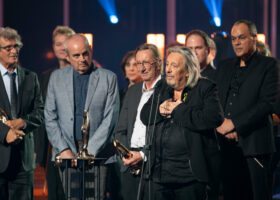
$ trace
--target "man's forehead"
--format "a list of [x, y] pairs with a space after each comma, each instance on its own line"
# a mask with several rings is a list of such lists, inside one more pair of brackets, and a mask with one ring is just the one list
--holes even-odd
[[201, 36], [196, 34], [193, 34], [189, 36], [186, 41], [186, 46], [206, 46], [204, 40]]
[[238, 36], [244, 34], [249, 34], [249, 29], [247, 25], [242, 23], [241, 24], [237, 24], [232, 27], [231, 34], [232, 35]]
[[16, 39], [8, 39], [0, 36], [0, 43], [3, 44], [13, 44], [17, 42]]
[[136, 59], [147, 58], [153, 58], [153, 54], [151, 50], [149, 49], [144, 49], [146, 50], [141, 50], [137, 52], [136, 57]]

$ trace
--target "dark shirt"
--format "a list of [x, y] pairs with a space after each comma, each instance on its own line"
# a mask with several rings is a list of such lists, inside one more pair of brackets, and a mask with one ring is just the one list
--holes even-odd
[[74, 133], [76, 141], [81, 141], [82, 139], [81, 128], [82, 126], [84, 109], [87, 95], [89, 78], [91, 71], [91, 70], [87, 73], [83, 74], [79, 74], [76, 70], [72, 70], [74, 71], [73, 76], [74, 97], [74, 102], [75, 108], [74, 106], [75, 111], [74, 129]]
[[215, 74], [216, 68], [214, 67], [209, 63], [207, 66], [201, 73], [202, 76], [207, 78], [212, 81], [216, 80], [215, 79]]
[[230, 87], [228, 93], [225, 108], [225, 117], [230, 119], [237, 114], [238, 114], [240, 105], [243, 102], [240, 102], [239, 97], [239, 89], [246, 77], [246, 73], [247, 73], [249, 67], [253, 67], [251, 66], [250, 65], [252, 60], [256, 53], [255, 53], [245, 62], [245, 66], [241, 67], [240, 66], [240, 59], [238, 59], [237, 63], [236, 61], [234, 74], [233, 76], [230, 83]]

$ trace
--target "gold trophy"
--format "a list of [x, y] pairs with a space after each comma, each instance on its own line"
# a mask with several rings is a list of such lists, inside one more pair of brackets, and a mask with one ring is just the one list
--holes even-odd
[[[3, 124], [4, 123], [7, 121], [8, 121], [8, 117], [5, 111], [1, 108], [0, 109], [0, 120]], [[17, 135], [18, 140], [22, 140], [24, 138], [20, 135]], [[14, 144], [16, 144], [20, 141], [15, 141]]]
[[84, 110], [83, 117], [83, 124], [81, 128], [82, 134], [82, 141], [79, 141], [78, 144], [78, 152], [76, 156], [76, 160], [77, 159], [89, 160], [89, 164], [93, 164], [95, 156], [90, 154], [89, 155], [88, 149], [89, 131], [90, 125], [90, 121], [88, 111]]
[[0, 109], [0, 120], [3, 124], [4, 123], [8, 120], [8, 117], [4, 110], [1, 108]]
[[[93, 165], [95, 156], [88, 153], [88, 143], [89, 135], [90, 121], [88, 111], [85, 110], [83, 114], [83, 123], [81, 128], [82, 136], [82, 141], [78, 141], [78, 150], [77, 154], [74, 159], [75, 160], [88, 160], [88, 163]], [[57, 166], [60, 166], [61, 162], [62, 164], [62, 160], [59, 153], [55, 157], [55, 162]]]
[[[132, 157], [134, 155], [132, 154], [131, 154], [129, 150], [121, 143], [117, 140], [114, 140], [113, 143], [115, 148], [118, 150], [122, 157], [126, 158], [127, 159]], [[141, 169], [140, 171], [140, 167], [139, 165], [135, 165], [137, 166], [131, 167], [129, 168], [129, 172], [134, 175], [136, 176], [140, 175]]]

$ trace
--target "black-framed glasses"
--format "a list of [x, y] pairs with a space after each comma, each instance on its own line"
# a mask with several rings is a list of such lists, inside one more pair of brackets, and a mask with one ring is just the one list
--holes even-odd
[[141, 62], [137, 62], [136, 65], [139, 69], [141, 67], [144, 66], [146, 68], [148, 68], [152, 66], [156, 61], [152, 62], [146, 61], [142, 61], [144, 62], [139, 63]]
[[0, 45], [0, 49], [4, 49], [8, 52], [9, 52], [13, 49], [17, 50], [17, 51], [21, 49], [22, 47], [22, 45], [20, 44], [17, 44], [13, 45], [8, 45], [3, 47], [1, 46]]

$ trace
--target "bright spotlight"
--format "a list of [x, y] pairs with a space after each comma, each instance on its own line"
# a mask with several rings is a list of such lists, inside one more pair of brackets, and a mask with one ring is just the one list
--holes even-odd
[[221, 25], [221, 19], [218, 17], [214, 17], [214, 22], [217, 27], [220, 27]]
[[110, 18], [111, 23], [116, 24], [117, 24], [119, 20], [117, 16], [115, 15], [111, 15]]

